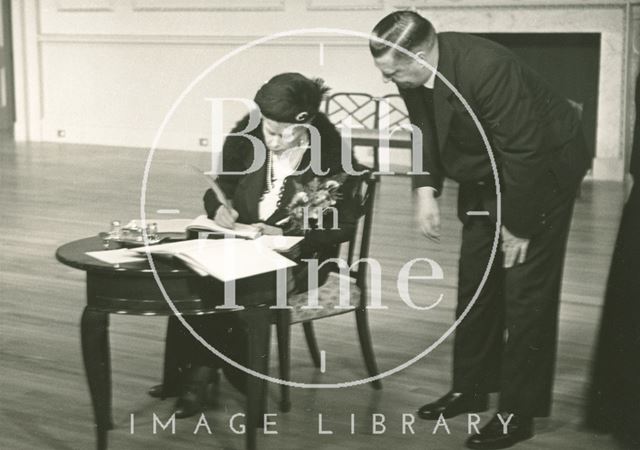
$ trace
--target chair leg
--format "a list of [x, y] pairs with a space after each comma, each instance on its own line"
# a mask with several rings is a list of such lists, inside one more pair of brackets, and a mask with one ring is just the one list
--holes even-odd
[[307, 345], [309, 349], [313, 363], [316, 368], [321, 368], [320, 354], [315, 335], [312, 322], [311, 321], [307, 321], [302, 323]]
[[[276, 314], [276, 327], [278, 348], [279, 366], [279, 374], [281, 380], [290, 381], [290, 310], [279, 310]], [[291, 406], [290, 397], [290, 386], [281, 383], [280, 387], [281, 391], [280, 410], [285, 413], [290, 411]]]
[[[369, 329], [367, 313], [366, 309], [362, 308], [355, 309], [357, 328], [360, 344], [366, 367], [369, 376], [375, 376], [379, 374], [374, 354], [371, 337]], [[370, 383], [374, 389], [378, 390], [382, 388], [381, 380], [375, 380]]]

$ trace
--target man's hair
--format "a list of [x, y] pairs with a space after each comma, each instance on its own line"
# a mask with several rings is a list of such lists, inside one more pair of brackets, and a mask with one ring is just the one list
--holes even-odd
[[[379, 21], [372, 31], [372, 35], [396, 45], [406, 50], [411, 51], [421, 44], [426, 44], [430, 47], [435, 43], [436, 37], [436, 32], [432, 24], [426, 18], [415, 12], [406, 10], [393, 12]], [[391, 51], [407, 56], [406, 54], [383, 42], [370, 39], [369, 44], [370, 50], [373, 57], [377, 58]]]

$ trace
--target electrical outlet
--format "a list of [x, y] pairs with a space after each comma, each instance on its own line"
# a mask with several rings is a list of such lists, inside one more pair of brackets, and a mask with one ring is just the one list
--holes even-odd
[[209, 145], [209, 142], [207, 138], [200, 138], [199, 141], [199, 145], [205, 147]]
[[63, 138], [67, 135], [66, 134], [65, 130], [61, 129], [60, 129], [58, 130], [57, 131], [57, 136], [61, 138]]

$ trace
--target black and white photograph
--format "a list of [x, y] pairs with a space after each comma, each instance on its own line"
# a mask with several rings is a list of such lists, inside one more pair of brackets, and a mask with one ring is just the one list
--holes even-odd
[[475, 449], [640, 450], [640, 0], [0, 0], [0, 359], [1, 449], [194, 449], [246, 450]]

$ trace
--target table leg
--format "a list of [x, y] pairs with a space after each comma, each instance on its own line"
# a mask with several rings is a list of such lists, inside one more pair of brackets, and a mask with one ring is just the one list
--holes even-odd
[[179, 380], [181, 368], [180, 354], [181, 352], [180, 344], [185, 341], [182, 336], [185, 332], [183, 326], [175, 316], [170, 316], [168, 320], [165, 344], [163, 378], [163, 386], [161, 399], [177, 395], [179, 387]]
[[[290, 310], [279, 310], [276, 314], [278, 350], [279, 361], [280, 379], [289, 381], [291, 379], [290, 372], [290, 354], [291, 314]], [[290, 386], [283, 384], [279, 386], [281, 391], [280, 410], [285, 413], [290, 411], [291, 406], [290, 395]]]
[[86, 375], [93, 405], [97, 436], [97, 450], [103, 450], [107, 448], [107, 430], [114, 428], [111, 416], [111, 378], [110, 355], [108, 327], [109, 327], [109, 318], [108, 313], [93, 310], [87, 307], [82, 314], [81, 323], [81, 342]]
[[[268, 374], [270, 346], [270, 325], [271, 311], [266, 307], [257, 307], [255, 308], [248, 308], [242, 312], [243, 319], [247, 327], [248, 333], [248, 353], [247, 364], [248, 368], [260, 373]], [[247, 381], [247, 424], [246, 449], [251, 450], [256, 449], [257, 429], [263, 425], [263, 415], [267, 408], [267, 384], [265, 380], [249, 375]]]

